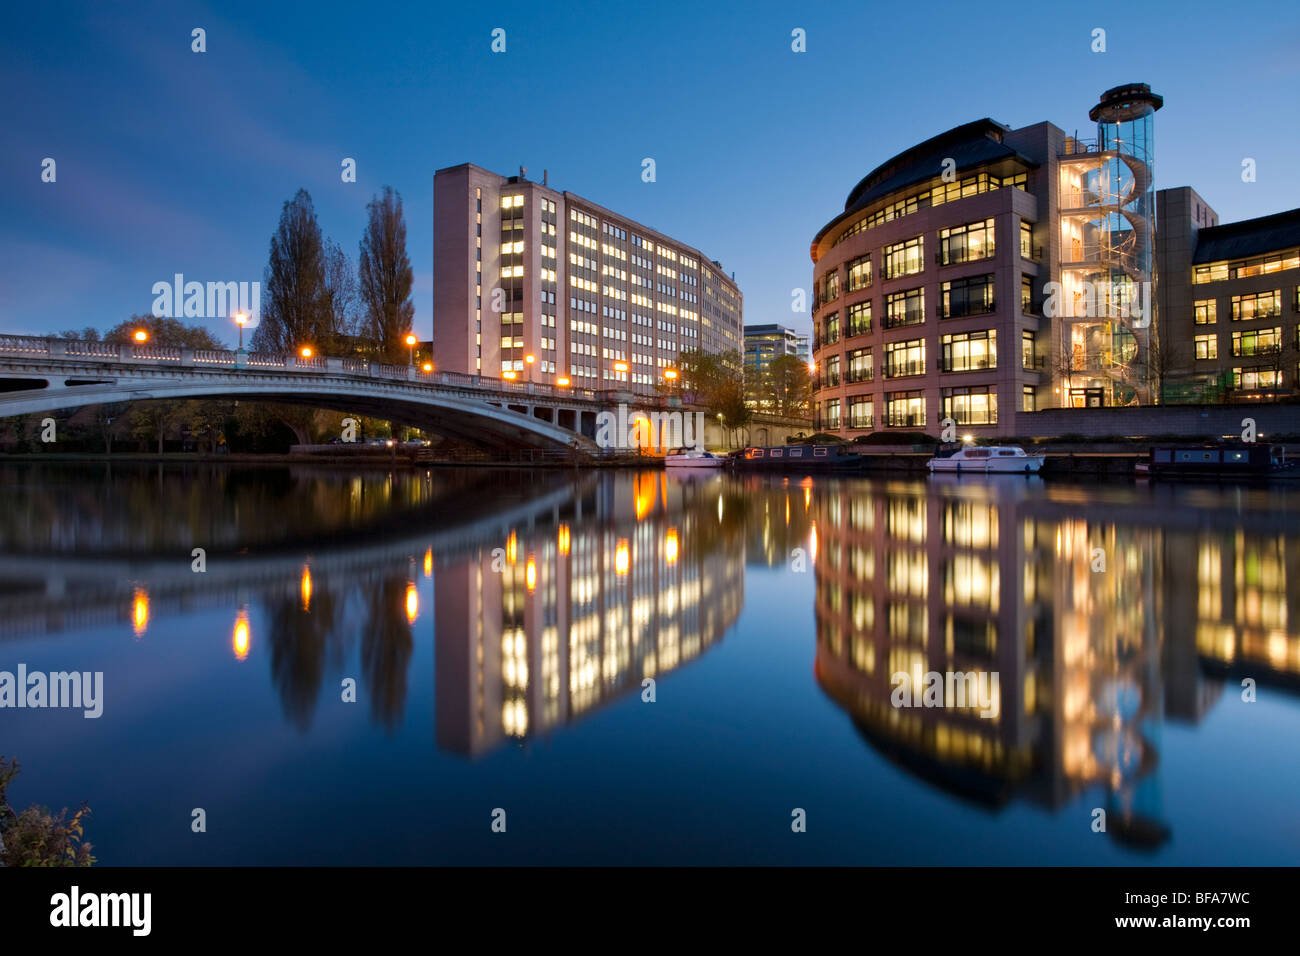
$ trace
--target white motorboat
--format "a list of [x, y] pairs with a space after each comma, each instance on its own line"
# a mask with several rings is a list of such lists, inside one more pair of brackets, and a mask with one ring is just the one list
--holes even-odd
[[1010, 473], [1035, 474], [1041, 469], [1045, 456], [1028, 454], [1018, 446], [984, 446], [980, 447], [966, 447], [947, 457], [935, 457], [928, 464], [930, 472], [946, 472], [986, 474], [1006, 474]]
[[719, 468], [725, 464], [726, 458], [720, 455], [716, 455], [701, 448], [680, 448], [669, 450], [665, 457], [664, 462], [666, 467]]

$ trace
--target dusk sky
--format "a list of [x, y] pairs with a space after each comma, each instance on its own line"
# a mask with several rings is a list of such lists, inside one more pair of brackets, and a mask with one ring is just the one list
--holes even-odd
[[[1300, 6], [1293, 1], [1242, 6], [1217, 2], [1058, 4], [862, 3], [429, 4], [321, 3], [24, 4], [7, 12], [1, 43], [4, 83], [0, 259], [0, 332], [42, 334], [90, 325], [105, 329], [153, 305], [152, 285], [177, 273], [201, 281], [260, 281], [282, 204], [302, 186], [312, 194], [323, 231], [355, 259], [370, 197], [388, 184], [404, 199], [418, 334], [429, 337], [432, 317], [432, 183], [434, 170], [468, 161], [508, 176], [524, 164], [530, 175], [615, 210], [702, 250], [735, 276], [745, 296], [744, 320], [808, 327], [808, 315], [791, 313], [791, 289], [811, 285], [809, 243], [864, 174], [897, 152], [956, 125], [986, 116], [1015, 127], [1045, 120], [1092, 139], [1088, 110], [1109, 86], [1145, 81], [1166, 100], [1156, 119], [1156, 186], [1192, 185], [1227, 222], [1299, 207]], [[343, 158], [357, 159], [357, 183], [340, 181]], [[193, 28], [205, 28], [207, 53], [190, 52]], [[491, 53], [491, 30], [506, 29], [507, 51]], [[794, 28], [807, 30], [807, 53], [790, 51]], [[657, 182], [640, 180], [644, 157], [656, 159]], [[57, 182], [40, 181], [45, 157], [57, 161]], [[1106, 29], [1106, 53], [1090, 51], [1094, 28]], [[233, 325], [202, 319], [233, 346]], [[1257, 163], [1257, 182], [1242, 182], [1242, 159]]]

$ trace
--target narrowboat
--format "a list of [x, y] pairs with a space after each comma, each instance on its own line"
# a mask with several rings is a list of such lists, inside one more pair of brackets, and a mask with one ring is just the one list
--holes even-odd
[[842, 445], [791, 444], [780, 446], [755, 446], [733, 453], [730, 460], [735, 469], [746, 470], [798, 471], [802, 472], [847, 469], [859, 466], [863, 460], [861, 456]]
[[726, 457], [697, 448], [679, 448], [668, 451], [664, 459], [665, 467], [714, 468], [721, 468], [726, 462]]
[[1280, 445], [1241, 442], [1192, 445], [1158, 445], [1151, 448], [1148, 462], [1140, 462], [1134, 467], [1137, 477], [1170, 479], [1189, 478], [1249, 478], [1300, 477], [1295, 461], [1286, 460], [1285, 449]]

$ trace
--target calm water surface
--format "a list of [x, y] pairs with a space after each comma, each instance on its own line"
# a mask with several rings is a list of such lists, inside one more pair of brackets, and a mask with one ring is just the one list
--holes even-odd
[[[102, 864], [747, 863], [962, 864], [1296, 864], [1300, 851], [1300, 489], [1041, 484], [1037, 479], [928, 481], [464, 470], [359, 473], [292, 467], [6, 465], [0, 468], [0, 670], [104, 672], [103, 717], [85, 720], [80, 710], [0, 710], [0, 749], [24, 765], [9, 794], [13, 804], [92, 805], [87, 833]], [[956, 671], [998, 676], [992, 709], [892, 706], [890, 675]], [[190, 832], [194, 807], [207, 811], [207, 833]], [[493, 809], [506, 810], [507, 833], [491, 832]], [[791, 832], [793, 809], [807, 812], [807, 833]], [[1092, 832], [1096, 808], [1106, 810], [1107, 832]], [[206, 550], [206, 571], [193, 571], [193, 548]], [[1242, 680], [1254, 681], [1255, 702], [1243, 701]]]

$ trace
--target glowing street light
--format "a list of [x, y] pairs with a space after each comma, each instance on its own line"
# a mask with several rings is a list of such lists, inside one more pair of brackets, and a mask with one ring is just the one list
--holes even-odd
[[625, 362], [619, 362], [614, 363], [614, 368], [617, 372], [622, 373], [627, 373], [629, 369], [629, 365]]
[[529, 382], [532, 383], [532, 367], [535, 361], [535, 356], [530, 353], [525, 355], [525, 362], [528, 367], [528, 374]]
[[671, 382], [675, 381], [679, 376], [677, 369], [666, 368], [663, 373], [665, 379]]
[[557, 386], [564, 387], [568, 387], [571, 383], [569, 377], [561, 377], [557, 378], [556, 382]]
[[300, 351], [301, 358], [307, 359], [311, 358], [313, 354], [312, 348], [308, 346], [303, 346]]
[[513, 381], [517, 378], [517, 373], [512, 370], [505, 370], [502, 374], [503, 378]]
[[242, 335], [244, 327], [248, 319], [247, 313], [241, 311], [234, 314], [234, 320], [238, 326], [239, 342], [238, 347], [241, 352], [243, 348], [242, 341]]
[[143, 329], [139, 329], [134, 332], [133, 338], [138, 343], [143, 343], [147, 341], [149, 336], [147, 331]]
[[413, 334], [408, 334], [405, 338], [405, 342], [410, 349], [410, 364], [414, 367], [414, 349], [417, 342], [417, 337]]
[[422, 367], [422, 370], [427, 373], [433, 372], [433, 366], [431, 362], [425, 362]]

